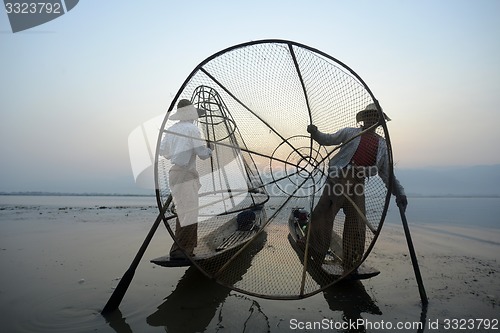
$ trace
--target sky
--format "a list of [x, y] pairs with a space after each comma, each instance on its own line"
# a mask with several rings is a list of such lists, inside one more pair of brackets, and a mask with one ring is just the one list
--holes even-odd
[[236, 44], [261, 39], [287, 39], [319, 49], [348, 65], [364, 80], [392, 120], [389, 125], [396, 169], [500, 164], [500, 154], [495, 146], [500, 143], [500, 39], [500, 0], [464, 1], [460, 0], [424, 1], [379, 0], [375, 1], [274, 1], [264, 0], [244, 1], [84, 0], [62, 17], [22, 32], [12, 33], [6, 12], [0, 14], [0, 192], [33, 191], [88, 193], [144, 193], [135, 183], [129, 153], [128, 138], [135, 128], [156, 117], [164, 116], [173, 98], [186, 78], [197, 65], [212, 54]]

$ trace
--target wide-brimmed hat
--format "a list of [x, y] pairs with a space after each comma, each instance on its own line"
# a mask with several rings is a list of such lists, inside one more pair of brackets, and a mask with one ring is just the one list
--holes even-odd
[[177, 105], [177, 109], [175, 113], [171, 115], [169, 119], [174, 120], [179, 120], [183, 121], [188, 120], [195, 120], [204, 115], [205, 111], [201, 109], [195, 108], [191, 102], [189, 100], [185, 99], [181, 99], [178, 103]]
[[[375, 103], [371, 103], [366, 106], [364, 110], [361, 111], [356, 114], [356, 121], [359, 122], [363, 121], [367, 119], [372, 119], [377, 117], [378, 115], [378, 110]], [[390, 121], [391, 120], [384, 112], [383, 114], [386, 121]]]

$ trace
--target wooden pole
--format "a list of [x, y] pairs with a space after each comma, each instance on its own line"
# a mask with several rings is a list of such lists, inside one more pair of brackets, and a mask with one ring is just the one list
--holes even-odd
[[405, 210], [403, 206], [398, 204], [399, 209], [406, 238], [409, 250], [412, 263], [416, 278], [417, 282], [422, 303], [423, 306], [427, 306], [428, 300], [423, 283], [416, 255], [410, 233], [405, 213]]
[[146, 250], [164, 215], [173, 197], [170, 195], [164, 205], [152, 226], [147, 236], [127, 271], [126, 271], [106, 304], [100, 313], [103, 315], [109, 314], [118, 308], [134, 276], [136, 268], [138, 267], [140, 261]]

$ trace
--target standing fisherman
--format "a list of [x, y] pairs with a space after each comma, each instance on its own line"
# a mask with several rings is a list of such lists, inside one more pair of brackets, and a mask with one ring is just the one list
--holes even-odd
[[[310, 243], [313, 260], [321, 264], [330, 246], [334, 218], [342, 207], [345, 214], [345, 220], [343, 232], [343, 266], [345, 271], [351, 269], [360, 263], [364, 252], [366, 224], [367, 222], [366, 215], [364, 185], [366, 178], [378, 174], [388, 188], [389, 181], [389, 161], [386, 140], [375, 132], [380, 122], [379, 115], [376, 105], [372, 103], [356, 114], [356, 122], [364, 122], [360, 128], [348, 127], [331, 134], [321, 133], [315, 125], [309, 125], [307, 130], [315, 141], [322, 145], [339, 145], [344, 143], [340, 150], [329, 162], [329, 174], [323, 193], [312, 213], [310, 227]], [[396, 197], [396, 202], [406, 208], [407, 204], [407, 199], [403, 188], [397, 179], [393, 177], [393, 193]], [[391, 120], [384, 114], [386, 121]]]
[[193, 251], [197, 244], [197, 229], [199, 200], [198, 193], [201, 186], [196, 168], [196, 157], [207, 160], [213, 152], [205, 143], [195, 122], [204, 111], [195, 108], [189, 100], [183, 99], [178, 102], [176, 113], [171, 115], [170, 120], [180, 120], [167, 129], [167, 133], [161, 142], [160, 149], [161, 155], [170, 160], [173, 165], [169, 171], [169, 185], [177, 213], [175, 236], [175, 241], [170, 250], [170, 258], [174, 260], [187, 259], [183, 251], [189, 256], [193, 256]]

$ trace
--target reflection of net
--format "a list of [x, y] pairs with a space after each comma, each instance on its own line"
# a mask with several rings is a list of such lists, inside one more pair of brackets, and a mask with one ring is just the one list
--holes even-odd
[[[250, 242], [213, 260], [196, 262], [199, 268], [219, 282], [234, 289], [254, 295], [271, 298], [295, 298], [314, 294], [341, 279], [322, 270], [315, 271], [309, 266], [304, 270], [304, 256], [291, 246], [289, 239], [288, 219], [293, 207], [302, 207], [311, 213], [325, 186], [329, 160], [338, 153], [338, 146], [323, 147], [314, 142], [306, 131], [307, 125], [316, 124], [321, 132], [332, 133], [346, 127], [356, 127], [355, 114], [374, 101], [371, 94], [357, 76], [335, 59], [302, 45], [281, 41], [249, 43], [220, 52], [198, 66], [184, 84], [176, 99], [190, 98], [195, 106], [206, 110], [206, 115], [198, 121], [198, 126], [206, 139], [216, 142], [213, 159], [197, 162], [202, 184], [200, 192], [200, 214], [197, 255], [203, 256], [205, 246], [207, 254], [229, 237], [218, 239], [216, 235], [223, 235], [228, 224], [235, 223], [239, 212], [265, 202], [263, 211], [256, 214], [264, 218], [249, 236]], [[388, 190], [377, 174], [365, 179], [365, 206], [367, 227], [365, 232], [364, 261], [374, 243], [387, 209]], [[327, 256], [327, 261], [342, 258], [342, 241], [345, 215], [341, 209], [335, 218], [331, 250]], [[164, 203], [168, 195], [168, 162], [159, 157], [157, 179], [159, 200]], [[377, 129], [378, 135], [387, 138], [388, 134], [385, 126]], [[174, 220], [169, 220], [170, 229], [175, 230]], [[165, 129], [170, 123], [168, 112]], [[212, 203], [220, 199], [218, 207]], [[391, 159], [387, 167], [392, 168]]]

